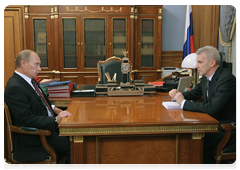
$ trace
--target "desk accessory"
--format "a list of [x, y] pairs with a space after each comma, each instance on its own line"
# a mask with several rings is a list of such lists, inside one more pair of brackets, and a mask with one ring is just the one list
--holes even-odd
[[80, 85], [77, 90], [72, 91], [72, 97], [92, 97], [96, 96], [95, 93], [96, 89], [96, 85]]
[[194, 77], [193, 87], [195, 87], [196, 86], [198, 82], [198, 78], [199, 76], [197, 72], [197, 69], [195, 67], [197, 63], [196, 61], [197, 57], [197, 54], [196, 53], [192, 53], [188, 55], [187, 55], [182, 62], [181, 67], [184, 68], [193, 69], [194, 71], [193, 77]]
[[128, 76], [130, 76], [130, 66], [129, 59], [126, 57], [128, 53], [128, 51], [123, 51], [124, 58], [122, 58], [121, 70], [122, 74], [122, 80], [119, 85], [118, 83], [117, 85], [116, 74], [116, 72], [114, 75], [112, 79], [111, 78], [109, 74], [110, 73], [105, 73], [105, 75], [108, 81], [107, 80], [107, 84], [97, 84], [96, 87], [96, 95], [118, 96], [140, 96], [145, 94], [149, 94], [156, 93], [156, 87], [150, 84], [144, 84], [144, 82], [145, 74], [144, 77], [140, 80], [136, 80], [131, 82], [134, 84], [131, 84], [129, 79]]
[[144, 84], [144, 81], [142, 80], [136, 80], [135, 79], [134, 84], [130, 84], [130, 82], [117, 84], [116, 81], [108, 81], [108, 83], [106, 84], [97, 84], [96, 87], [96, 95], [100, 95], [115, 96], [140, 96], [146, 94], [152, 94], [156, 93], [156, 87], [150, 84]]

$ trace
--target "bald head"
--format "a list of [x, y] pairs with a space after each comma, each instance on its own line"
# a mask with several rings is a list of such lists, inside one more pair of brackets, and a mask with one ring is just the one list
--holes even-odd
[[20, 52], [19, 52], [16, 58], [16, 68], [20, 68], [21, 66], [21, 61], [24, 60], [27, 62], [29, 62], [31, 54], [32, 53], [36, 53], [34, 51], [30, 50], [24, 50]]
[[31, 50], [24, 50], [20, 52], [19, 52], [16, 59], [16, 70], [21, 73], [29, 77], [29, 78], [33, 78], [36, 77], [41, 70], [40, 66], [41, 62], [39, 57], [37, 53]]

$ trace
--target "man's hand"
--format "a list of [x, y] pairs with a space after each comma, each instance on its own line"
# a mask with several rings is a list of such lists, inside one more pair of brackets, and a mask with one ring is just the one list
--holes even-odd
[[65, 110], [66, 111], [62, 111], [58, 114], [57, 119], [57, 124], [59, 124], [61, 122], [62, 118], [67, 117], [73, 115], [71, 113]]
[[57, 114], [59, 114], [62, 110], [58, 108], [55, 106], [54, 108], [54, 112]]
[[174, 98], [173, 99], [177, 102], [179, 102], [177, 103], [181, 105], [184, 99], [184, 97], [181, 92], [177, 92]]
[[169, 96], [174, 99], [175, 95], [179, 92], [175, 89], [171, 89], [173, 90], [169, 91]]
[[171, 89], [173, 90], [169, 91], [169, 96], [181, 105], [181, 104], [184, 99], [184, 97], [181, 92], [179, 92], [175, 89]]

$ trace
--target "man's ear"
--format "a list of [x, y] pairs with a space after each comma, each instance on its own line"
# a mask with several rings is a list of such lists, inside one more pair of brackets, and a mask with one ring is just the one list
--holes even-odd
[[26, 61], [27, 60], [23, 60], [21, 61], [21, 65], [24, 69], [27, 63], [26, 62]]
[[211, 60], [210, 62], [210, 66], [213, 67], [216, 65], [216, 61], [215, 60]]

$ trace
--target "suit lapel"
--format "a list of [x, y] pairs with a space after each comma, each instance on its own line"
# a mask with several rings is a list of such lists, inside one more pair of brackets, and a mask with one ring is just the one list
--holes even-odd
[[[18, 74], [14, 73], [13, 77], [14, 77], [19, 80], [20, 84], [21, 82], [23, 86], [29, 91], [30, 91], [30, 92], [33, 96], [37, 98], [41, 101], [42, 99], [41, 98], [32, 87], [29, 83], [20, 76]], [[41, 102], [43, 105], [45, 107], [43, 103]]]
[[29, 83], [22, 78], [22, 77], [15, 73], [14, 73], [13, 77], [17, 79], [22, 83], [25, 88], [35, 95], [37, 95], [38, 96], [35, 91], [29, 84]]
[[[19, 80], [27, 90], [29, 90], [37, 99], [38, 97], [40, 101], [41, 101], [40, 97], [38, 95], [35, 90], [30, 86], [32, 85], [28, 85], [30, 84], [26, 81], [20, 76], [14, 72], [13, 77]], [[51, 105], [50, 101], [49, 101], [47, 96], [43, 93], [43, 94], [45, 97], [45, 98], [49, 104], [51, 107]], [[39, 85], [37, 86], [41, 89], [42, 93], [43, 91]], [[41, 102], [44, 107], [46, 106], [42, 103], [44, 102]], [[52, 109], [53, 113], [54, 113], [54, 112]]]
[[211, 93], [215, 87], [217, 80], [221, 71], [221, 69], [219, 66], [218, 68], [213, 76], [211, 81], [210, 84], [208, 95], [208, 101], [211, 101]]

